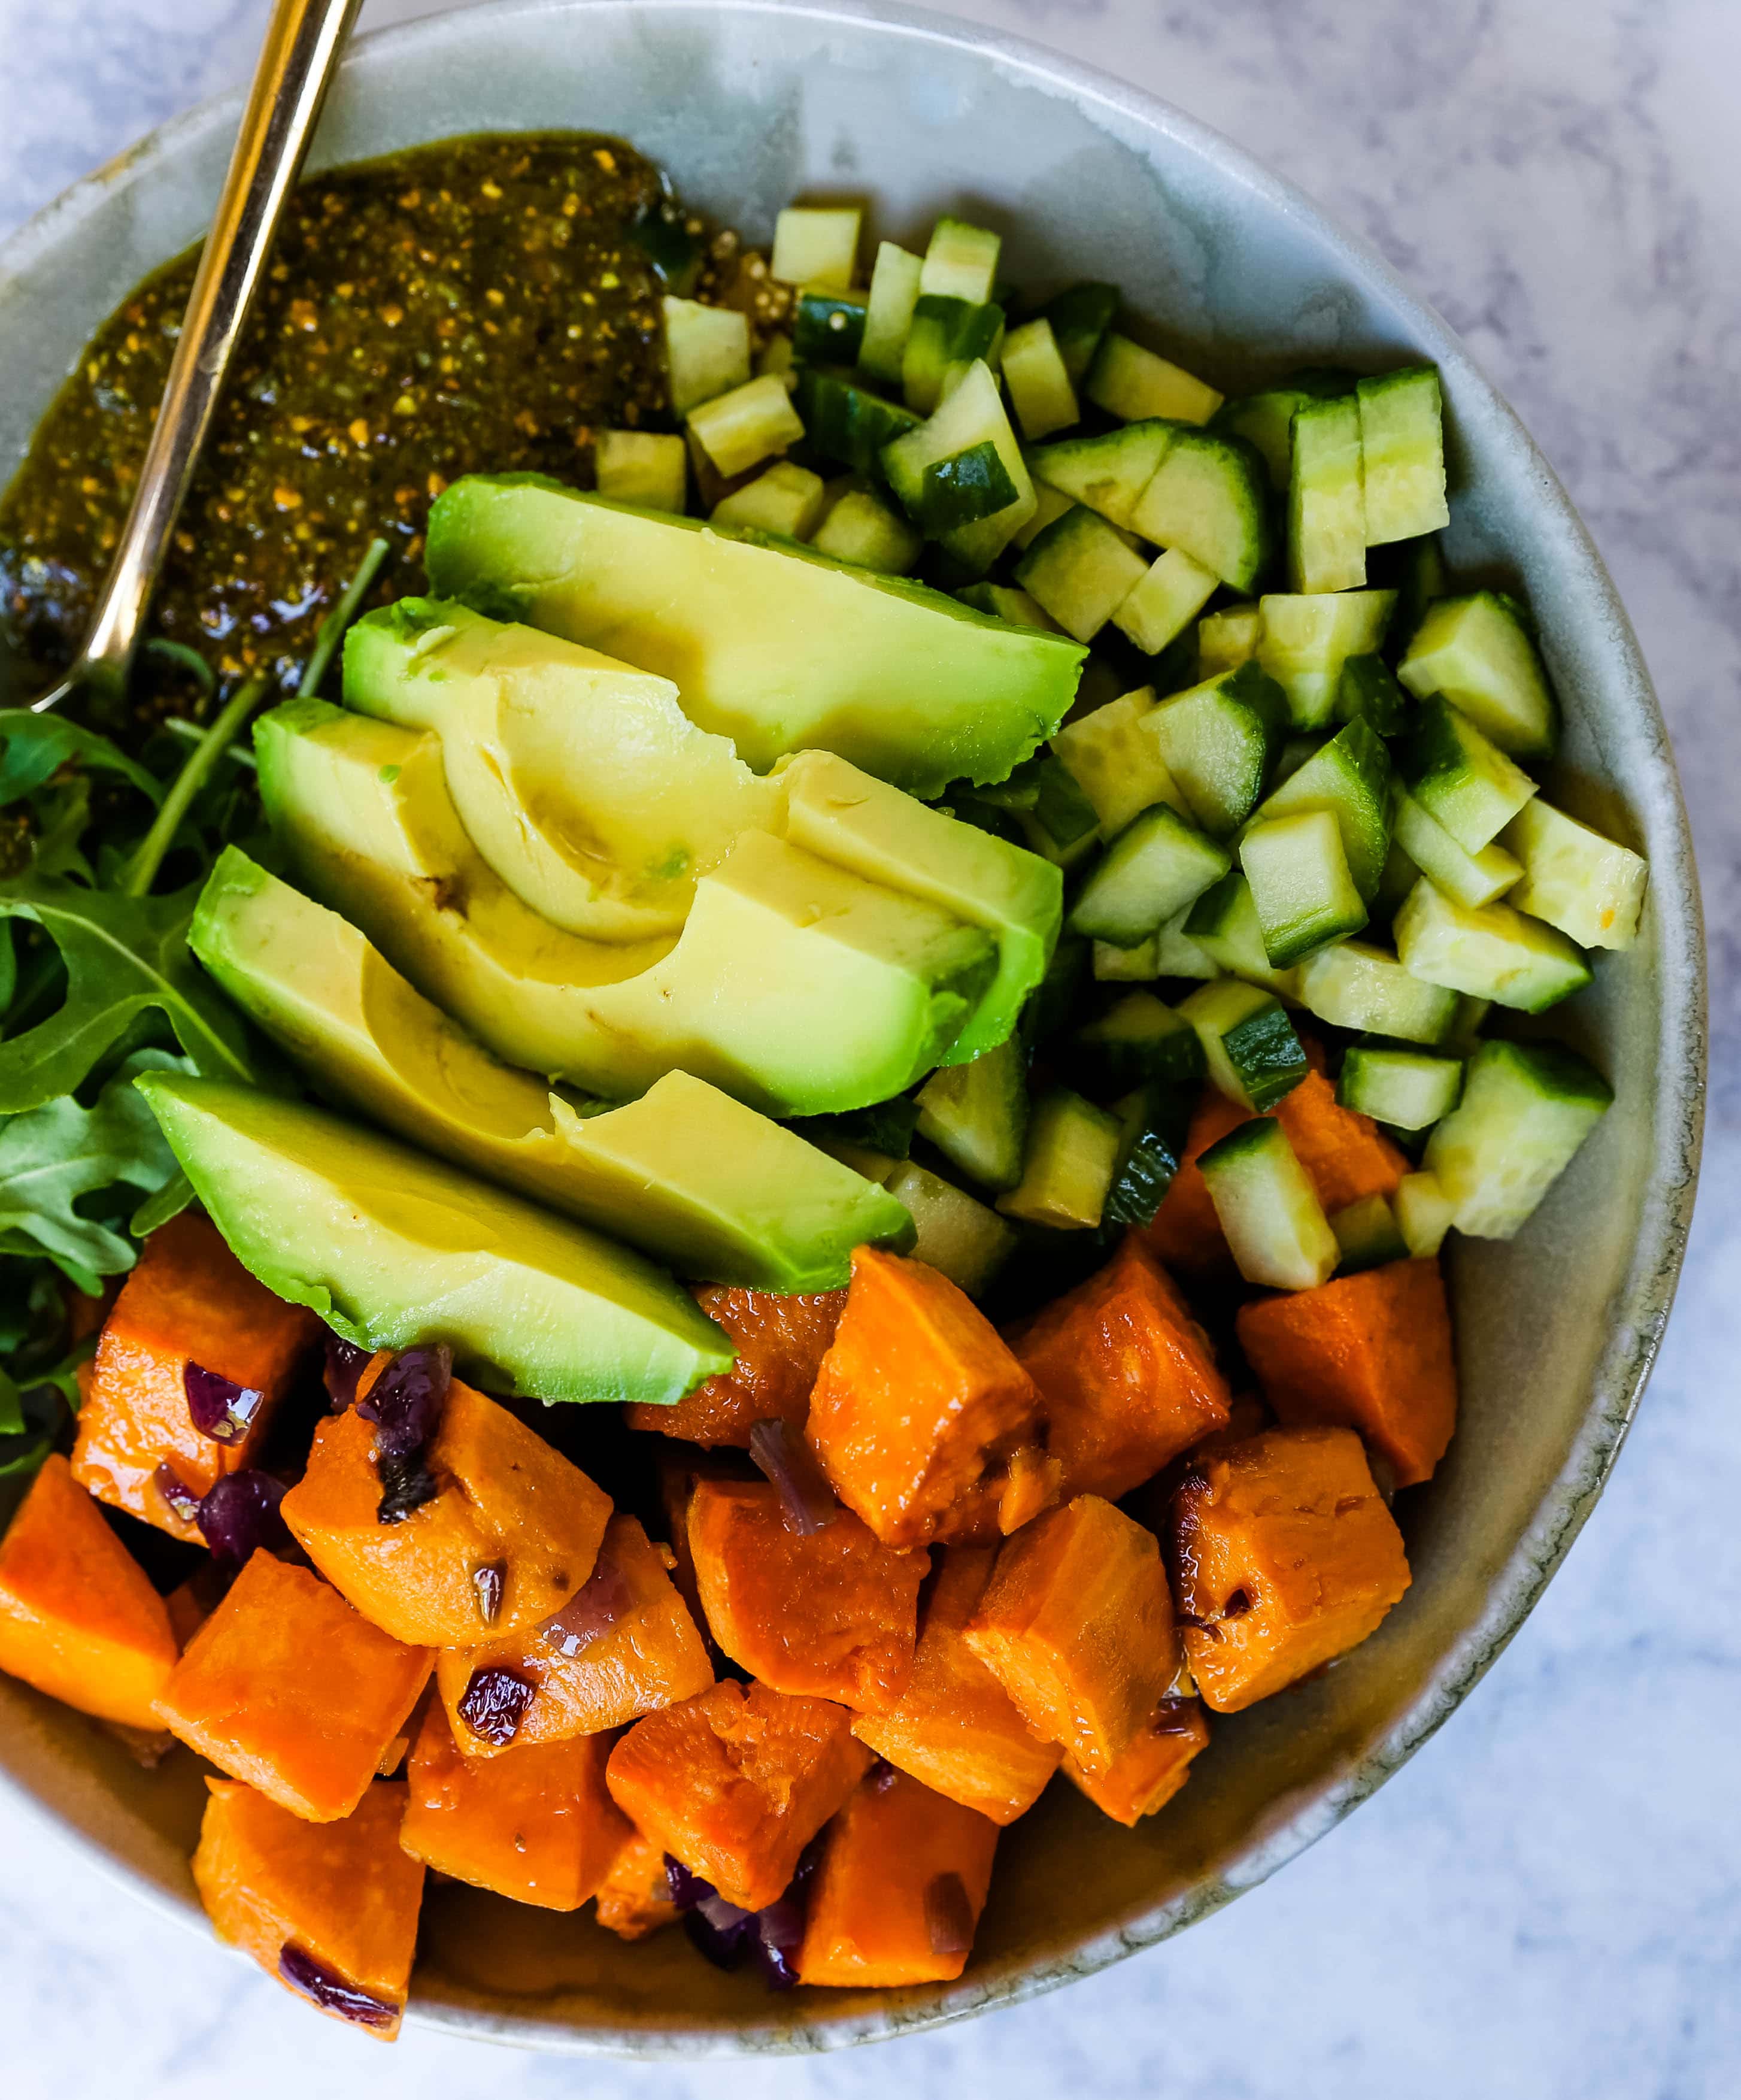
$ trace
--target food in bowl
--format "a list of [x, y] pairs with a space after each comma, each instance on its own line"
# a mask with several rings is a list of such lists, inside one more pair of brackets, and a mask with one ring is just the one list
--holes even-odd
[[[1455, 1433], [1454, 1339], [1439, 1261], [1446, 1234], [1514, 1235], [1610, 1101], [1576, 1052], [1498, 1028], [1589, 983], [1589, 949], [1631, 944], [1646, 874], [1639, 858], [1540, 797], [1558, 709], [1521, 602], [1447, 577], [1435, 536], [1448, 517], [1437, 374], [1309, 372], [1234, 399], [1147, 348], [1108, 285], [1028, 300], [999, 280], [998, 233], [954, 219], [863, 266], [861, 212], [791, 207], [765, 259], [699, 226], [616, 141], [469, 141], [324, 181], [390, 241], [407, 277], [284, 280], [283, 365], [262, 351], [213, 502], [236, 528], [209, 600], [193, 571], [138, 721], [119, 731], [7, 713], [0, 783], [15, 818], [0, 1138], [27, 1196], [2, 1253], [18, 1286], [2, 1460], [29, 1488], [0, 1545], [0, 1665], [156, 1755], [197, 1753], [216, 1771], [192, 1872], [218, 1931], [326, 2012], [390, 2036], [405, 2006], [427, 1871], [638, 1938], [681, 1921], [701, 1955], [784, 1987], [905, 1987], [959, 1977], [970, 1957], [1001, 1834], [1060, 1782], [1125, 1824], [1174, 1807], [1211, 1726], [1336, 1664], [1406, 1595], [1408, 1503]], [[15, 612], [51, 638], [106, 529], [102, 474], [85, 519], [40, 497], [61, 484], [136, 319], [99, 341], [4, 508]], [[465, 390], [506, 355], [580, 342], [595, 390], [529, 419]], [[289, 570], [392, 524], [401, 568], [284, 589]], [[332, 602], [315, 658], [236, 750], [287, 633]], [[545, 276], [492, 286], [510, 223], [519, 256], [586, 254]], [[350, 314], [312, 392], [297, 341]], [[345, 638], [341, 702], [320, 696], [330, 647], [372, 591]], [[395, 333], [443, 272], [427, 340]]]

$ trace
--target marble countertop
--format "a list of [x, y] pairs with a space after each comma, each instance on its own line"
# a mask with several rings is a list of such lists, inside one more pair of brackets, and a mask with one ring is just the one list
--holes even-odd
[[[1704, 1189], [1679, 1305], [1655, 1379], [1612, 1486], [1541, 1605], [1466, 1706], [1369, 1805], [1274, 1881], [1175, 1942], [1036, 2004], [888, 2049], [812, 2061], [651, 2067], [513, 2058], [416, 2031], [391, 2053], [304, 2014], [271, 1984], [119, 1895], [42, 1829], [0, 1809], [0, 2090], [11, 2100], [308, 2100], [308, 2095], [456, 2100], [509, 2080], [515, 2093], [649, 2100], [853, 2100], [898, 2081], [919, 2100], [941, 2095], [1192, 2093], [1205, 2100], [1730, 2100], [1741, 2086], [1741, 1854], [1734, 1794], [1741, 1712], [1741, 1438], [1729, 1326], [1741, 1274], [1741, 180], [1734, 152], [1741, 8], [1730, 0], [973, 0], [957, 11], [1036, 38], [1162, 94], [1253, 149], [1370, 237], [1464, 334], [1570, 486], [1630, 606], [1674, 734], [1696, 832], [1711, 933], [1714, 1070]], [[253, 0], [0, 0], [0, 232], [142, 131], [250, 68], [266, 7]], [[425, 11], [417, 0], [370, 0], [365, 25]]]

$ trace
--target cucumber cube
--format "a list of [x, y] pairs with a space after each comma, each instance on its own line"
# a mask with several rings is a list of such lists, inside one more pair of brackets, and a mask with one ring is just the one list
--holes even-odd
[[1405, 1176], [1394, 1192], [1393, 1203], [1396, 1221], [1410, 1257], [1425, 1260], [1437, 1255], [1451, 1225], [1453, 1207], [1435, 1174], [1423, 1171]]
[[1073, 386], [1079, 383], [1092, 363], [1108, 329], [1117, 315], [1122, 301], [1117, 286], [1101, 282], [1086, 282], [1069, 288], [1054, 296], [1043, 311], [1054, 331], [1065, 368]]
[[1156, 655], [1188, 627], [1217, 589], [1218, 577], [1180, 548], [1164, 551], [1112, 615], [1112, 622], [1139, 650]]
[[1164, 802], [1141, 814], [1117, 836], [1083, 885], [1069, 917], [1069, 929], [1082, 936], [1128, 946], [1136, 946], [1186, 908], [1232, 866], [1228, 854]]
[[1255, 656], [1263, 627], [1260, 607], [1254, 602], [1232, 607], [1204, 617], [1198, 624], [1199, 677], [1210, 677], [1223, 671], [1236, 669]]
[[[977, 573], [988, 568], [1035, 506], [1033, 483], [1005, 412], [996, 382], [984, 361], [975, 360], [927, 421], [885, 448], [880, 457], [884, 471], [909, 515], [916, 515], [923, 505], [925, 470], [986, 441], [990, 443], [1016, 494], [1012, 501], [988, 515], [946, 532], [942, 544], [963, 566]], [[1018, 573], [1018, 580], [1056, 617], [1056, 609]]]
[[1060, 353], [1051, 322], [1042, 315], [1011, 331], [1003, 346], [1002, 364], [1004, 381], [1025, 438], [1032, 443], [1078, 422], [1080, 412], [1070, 376]]
[[[1129, 948], [1098, 941], [1092, 944], [1092, 975], [1097, 982], [1126, 983], [1149, 983], [1160, 974], [1157, 962], [1157, 936]], [[1215, 974], [1214, 966], [1211, 964], [1209, 975]]]
[[1240, 852], [1269, 960], [1275, 968], [1286, 968], [1329, 943], [1359, 930], [1367, 921], [1367, 909], [1350, 872], [1336, 817], [1332, 811], [1311, 809], [1258, 824], [1245, 833]]
[[1186, 929], [1192, 914], [1188, 911], [1165, 924], [1144, 946], [1151, 951], [1154, 965], [1152, 976], [1210, 982], [1222, 973], [1223, 967], [1201, 944], [1192, 939]]
[[1277, 999], [1258, 986], [1233, 979], [1223, 979], [1205, 986], [1187, 998], [1178, 1010], [1197, 1031], [1210, 1080], [1232, 1101], [1260, 1114], [1272, 1106], [1305, 1077], [1309, 1064], [1290, 1021]]
[[956, 453], [928, 464], [923, 470], [915, 519], [925, 537], [941, 538], [962, 527], [975, 523], [1016, 501], [1017, 492], [992, 441], [982, 439]]
[[1502, 844], [1522, 863], [1523, 878], [1509, 899], [1516, 909], [1546, 921], [1585, 946], [1624, 949], [1633, 945], [1648, 877], [1647, 864], [1640, 856], [1539, 799], [1529, 802], [1502, 834]]
[[1115, 332], [1106, 333], [1088, 373], [1086, 390], [1089, 400], [1122, 421], [1160, 417], [1197, 426], [1206, 423], [1225, 399], [1219, 392], [1174, 364]]
[[1298, 408], [1312, 397], [1300, 390], [1284, 386], [1229, 401], [1215, 414], [1214, 426], [1253, 445], [1264, 461], [1271, 486], [1276, 493], [1285, 492], [1289, 486], [1291, 465], [1293, 419]]
[[1471, 910], [1457, 905], [1423, 877], [1398, 913], [1394, 929], [1399, 956], [1408, 972], [1425, 982], [1531, 1013], [1542, 1011], [1581, 989], [1591, 981], [1592, 972], [1581, 951], [1559, 931], [1501, 902]]
[[1122, 1093], [1133, 1087], [1162, 1079], [1182, 1087], [1193, 1087], [1203, 1079], [1206, 1070], [1201, 1042], [1191, 1022], [1150, 993], [1135, 991], [1122, 998], [1101, 1017], [1078, 1031], [1073, 1040], [1073, 1053], [1094, 1092]]
[[1408, 1258], [1409, 1250], [1391, 1207], [1382, 1194], [1375, 1193], [1345, 1207], [1328, 1219], [1340, 1251], [1339, 1268], [1344, 1273], [1355, 1273]]
[[1425, 1165], [1438, 1179], [1452, 1207], [1452, 1221], [1459, 1230], [1476, 1237], [1509, 1240], [1519, 1230], [1612, 1101], [1612, 1090], [1583, 1058], [1558, 1046], [1495, 1042], [1485, 1044], [1470, 1063], [1460, 1105], [1435, 1128], [1428, 1144]]
[[1432, 366], [1418, 366], [1361, 380], [1357, 388], [1363, 457], [1367, 541], [1369, 546], [1408, 540], [1438, 531], [1448, 523], [1440, 382]]
[[977, 611], [988, 613], [1011, 624], [1031, 628], [1044, 632], [1059, 633], [1063, 630], [1027, 593], [1013, 586], [982, 583], [965, 587], [956, 593], [959, 599]]
[[1409, 1131], [1425, 1129], [1439, 1121], [1456, 1106], [1462, 1087], [1463, 1065], [1460, 1058], [1357, 1044], [1346, 1052], [1336, 1094], [1340, 1105], [1397, 1128]]
[[1035, 478], [1065, 493], [1122, 529], [1131, 529], [1135, 506], [1179, 434], [1175, 424], [1149, 419], [1131, 423], [1113, 431], [1037, 448], [1030, 460]]
[[1522, 876], [1522, 864], [1499, 843], [1488, 844], [1474, 854], [1468, 854], [1405, 790], [1399, 781], [1392, 788], [1391, 811], [1394, 838], [1416, 867], [1456, 902], [1471, 908], [1490, 903], [1512, 889]]
[[984, 1186], [998, 1192], [1015, 1187], [1021, 1179], [1029, 1112], [1025, 1057], [1013, 1036], [972, 1061], [937, 1070], [918, 1093], [917, 1134], [935, 1146], [954, 1165]]
[[890, 241], [879, 244], [870, 285], [864, 328], [858, 355], [859, 368], [870, 377], [889, 386], [901, 382], [904, 353], [919, 290], [923, 267], [922, 259]]
[[717, 532], [758, 531], [806, 541], [821, 520], [826, 500], [826, 486], [821, 476], [786, 461], [776, 461], [760, 475], [722, 499], [711, 514], [708, 523]]
[[982, 1294], [1016, 1244], [1017, 1234], [988, 1207], [919, 1164], [908, 1161], [898, 1163], [884, 1183], [888, 1193], [906, 1207], [917, 1230], [912, 1255], [938, 1270], [971, 1298]]
[[1104, 1211], [1104, 1224], [1145, 1228], [1151, 1224], [1179, 1168], [1183, 1153], [1196, 1089], [1163, 1079], [1137, 1088], [1117, 1102], [1115, 1110], [1121, 1121], [1120, 1149]]
[[778, 214], [769, 271], [777, 281], [794, 285], [817, 285], [844, 291], [853, 286], [863, 213], [857, 208], [789, 207]]
[[1004, 329], [1004, 310], [996, 303], [973, 304], [956, 298], [922, 294], [915, 308], [902, 362], [901, 383], [906, 406], [918, 413], [930, 415], [950, 389], [952, 372], [959, 366], [981, 359], [995, 366]]
[[1333, 593], [1270, 593], [1260, 599], [1262, 627], [1256, 652], [1258, 664], [1285, 692], [1292, 722], [1301, 730], [1326, 727], [1336, 717], [1343, 668], [1350, 658], [1376, 652], [1382, 641], [1395, 603], [1394, 591], [1375, 590]]
[[1483, 591], [1439, 600], [1430, 607], [1412, 639], [1398, 673], [1402, 685], [1419, 698], [1438, 693], [1477, 726], [1494, 744], [1515, 757], [1541, 756], [1552, 751], [1558, 735], [1558, 711], [1538, 651], [1513, 602], [1495, 592]]
[[667, 297], [662, 300], [662, 316], [672, 412], [681, 418], [696, 406], [744, 384], [751, 378], [751, 337], [747, 315], [734, 309], [711, 307], [694, 301]]
[[1030, 1123], [1020, 1183], [997, 1198], [998, 1211], [1026, 1221], [1064, 1229], [1092, 1229], [1099, 1226], [1117, 1163], [1123, 1135], [1119, 1118], [1060, 1087], [1050, 1091], [1035, 1106]]
[[1230, 836], [1256, 805], [1285, 726], [1286, 708], [1280, 690], [1254, 664], [1248, 664], [1163, 701], [1145, 719], [1144, 726], [1199, 824], [1217, 838]]
[[1276, 1289], [1296, 1290], [1314, 1288], [1327, 1281], [1338, 1265], [1342, 1252], [1307, 1176], [1277, 1121], [1262, 1114], [1240, 1126], [1201, 1154], [1198, 1164], [1240, 1273], [1250, 1282]]
[[1162, 760], [1154, 739], [1144, 732], [1142, 725], [1155, 705], [1153, 689], [1145, 686], [1096, 708], [1061, 729], [1052, 739], [1052, 749], [1088, 796], [1098, 816], [1103, 836], [1113, 838], [1144, 810], [1164, 801], [1183, 816], [1189, 814], [1183, 795]]
[[1088, 643], [1147, 574], [1148, 566], [1121, 532], [1086, 508], [1076, 505], [1034, 540], [1016, 568], [1016, 581], [1077, 641]]
[[1073, 498], [1036, 478], [1034, 481], [1035, 510], [1012, 536], [1012, 545], [1020, 551], [1025, 551], [1042, 531], [1074, 506]]
[[791, 336], [783, 333], [775, 333], [768, 338], [755, 363], [755, 376], [778, 376], [791, 394], [796, 391], [799, 377], [795, 368], [795, 351]]
[[595, 443], [595, 470], [599, 496], [650, 509], [682, 514], [685, 506], [688, 453], [681, 436], [624, 430], [601, 430]]
[[881, 476], [883, 450], [901, 437], [919, 428], [921, 419], [907, 409], [835, 374], [806, 367], [799, 377], [797, 402], [811, 443], [818, 452], [861, 474]]
[[936, 223], [921, 269], [920, 296], [950, 298], [972, 304], [987, 304], [993, 298], [1002, 240], [997, 234], [954, 218], [944, 218]]
[[1383, 659], [1374, 652], [1350, 656], [1344, 661], [1337, 688], [1335, 713], [1340, 721], [1363, 721], [1377, 734], [1384, 737], [1396, 734], [1404, 726], [1409, 701]]
[[922, 535], [867, 488], [849, 486], [835, 494], [809, 542], [818, 552], [884, 574], [906, 575], [916, 566], [923, 547]]
[[1355, 396], [1311, 400], [1298, 408], [1293, 421], [1289, 513], [1289, 569], [1294, 591], [1299, 593], [1337, 593], [1364, 585], [1366, 580], [1366, 532], [1359, 408]]
[[686, 426], [717, 474], [729, 480], [781, 452], [804, 435], [804, 428], [780, 378], [769, 375], [751, 380], [695, 408], [689, 415]]
[[1236, 441], [1197, 430], [1179, 431], [1133, 507], [1131, 529], [1160, 546], [1183, 550], [1233, 589], [1247, 591], [1255, 585], [1269, 554], [1269, 499], [1261, 461], [1255, 452]]
[[1415, 801], [1468, 854], [1475, 854], [1489, 844], [1537, 792], [1536, 784], [1473, 724], [1438, 696], [1424, 700], [1415, 729], [1404, 746], [1399, 767]]
[[1362, 898], [1372, 898], [1379, 885], [1390, 845], [1390, 757], [1382, 742], [1363, 721], [1352, 721], [1307, 757], [1259, 806], [1250, 822], [1254, 827], [1303, 810], [1325, 810], [1335, 816], [1348, 867]]
[[1245, 876], [1234, 870], [1200, 898], [1184, 920], [1185, 938], [1210, 959], [1215, 968], [1290, 999], [1298, 997], [1300, 972], [1295, 968], [1278, 968], [1270, 964], [1256, 908]]
[[811, 284], [800, 291], [793, 319], [793, 346], [796, 357], [807, 363], [851, 365], [859, 360], [867, 314], [866, 296]]
[[1319, 1018], [1335, 1026], [1430, 1046], [1443, 1041], [1457, 1016], [1458, 1003], [1455, 993], [1412, 975], [1395, 956], [1365, 942], [1350, 939], [1320, 952], [1299, 969], [1298, 986], [1299, 1002]]

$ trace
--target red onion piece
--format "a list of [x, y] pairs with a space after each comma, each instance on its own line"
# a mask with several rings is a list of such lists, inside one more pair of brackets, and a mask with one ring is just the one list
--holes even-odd
[[561, 1610], [540, 1624], [539, 1630], [544, 1641], [566, 1657], [575, 1656], [616, 1626], [632, 1608], [633, 1599], [627, 1580], [615, 1561], [601, 1557], [588, 1581]]
[[840, 1513], [838, 1502], [816, 1458], [801, 1437], [784, 1420], [775, 1418], [757, 1422], [750, 1430], [749, 1450], [752, 1460], [781, 1495], [787, 1529], [804, 1536], [813, 1535], [834, 1521]]
[[280, 1955], [279, 1974], [291, 1987], [322, 2008], [355, 2023], [372, 2028], [390, 2029], [400, 2018], [401, 2008], [346, 1982], [293, 1943], [285, 1943]]
[[959, 1873], [947, 1873], [935, 1876], [927, 1886], [924, 1896], [924, 1912], [931, 1951], [940, 1957], [971, 1952], [976, 1921], [965, 1886]]
[[334, 1413], [343, 1413], [354, 1404], [360, 1372], [370, 1360], [371, 1351], [328, 1330], [325, 1332], [324, 1379]]
[[460, 1714], [473, 1734], [500, 1747], [512, 1741], [536, 1692], [531, 1681], [500, 1666], [484, 1665], [474, 1672], [457, 1705]]
[[381, 1524], [397, 1524], [436, 1496], [439, 1485], [425, 1462], [425, 1453], [437, 1431], [451, 1381], [452, 1351], [446, 1344], [419, 1345], [399, 1352], [385, 1365], [364, 1397], [355, 1403], [359, 1416], [376, 1424], [375, 1453], [382, 1490], [377, 1515]]
[[243, 1441], [263, 1405], [264, 1392], [245, 1387], [190, 1361], [184, 1367], [183, 1383], [190, 1416], [196, 1428], [209, 1439], [228, 1445]]
[[278, 1508], [286, 1490], [283, 1482], [257, 1469], [243, 1469], [221, 1477], [198, 1505], [196, 1524], [217, 1560], [231, 1569], [240, 1570], [258, 1549], [275, 1550], [292, 1545], [291, 1536]]
[[499, 1560], [474, 1567], [472, 1576], [480, 1618], [487, 1627], [494, 1626], [499, 1618], [505, 1591], [507, 1562]]
[[1148, 1732], [1157, 1736], [1192, 1734], [1195, 1729], [1195, 1713], [1199, 1702], [1195, 1700], [1179, 1697], [1166, 1697], [1160, 1701], [1146, 1724]]
[[165, 1462], [158, 1464], [153, 1474], [153, 1484], [158, 1493], [175, 1515], [185, 1523], [198, 1524], [201, 1498], [185, 1483], [171, 1466]]

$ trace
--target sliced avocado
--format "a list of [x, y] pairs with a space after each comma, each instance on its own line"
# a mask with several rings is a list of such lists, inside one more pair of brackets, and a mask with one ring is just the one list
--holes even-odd
[[471, 846], [447, 792], [439, 739], [312, 702], [291, 701], [262, 717], [254, 730], [262, 802], [301, 886], [357, 925], [413, 983], [505, 1060], [619, 1100], [640, 1094], [669, 1070], [684, 1069], [774, 1116], [836, 1113], [898, 1093], [947, 1055], [997, 971], [996, 946], [987, 932], [918, 898], [875, 885], [763, 832], [746, 832], [719, 867], [698, 880], [694, 905], [679, 939], [618, 945], [589, 941], [550, 925], [505, 889]]
[[848, 1282], [853, 1248], [870, 1242], [905, 1251], [915, 1236], [911, 1219], [895, 1199], [781, 1126], [686, 1073], [670, 1072], [637, 1101], [585, 1118], [537, 1079], [497, 1061], [416, 990], [354, 927], [272, 876], [232, 845], [219, 858], [201, 893], [189, 937], [196, 954], [229, 995], [341, 1105], [359, 1109], [412, 1141], [641, 1247], [686, 1277], [782, 1292], [828, 1290]]
[[687, 915], [697, 876], [717, 864], [743, 829], [778, 828], [782, 792], [740, 761], [728, 740], [697, 728], [685, 715], [670, 682], [534, 629], [493, 622], [457, 603], [409, 598], [368, 615], [350, 630], [345, 646], [344, 690], [347, 706], [406, 728], [434, 730], [441, 739], [447, 783], [463, 825], [483, 860], [524, 902], [564, 929], [603, 940], [627, 941], [677, 930]]
[[536, 476], [467, 476], [455, 482], [434, 505], [425, 559], [434, 591], [505, 620], [522, 620], [674, 680], [694, 722], [732, 739], [740, 757], [760, 771], [798, 748], [828, 749], [918, 796], [935, 796], [954, 779], [997, 782], [1056, 732], [1073, 696], [1085, 651], [1066, 637], [1013, 627], [917, 584], [831, 559], [789, 542], [714, 533], [699, 521], [616, 505]]
[[323, 1111], [256, 1090], [156, 1071], [137, 1080], [192, 1185], [238, 1260], [276, 1295], [312, 1308], [342, 1336], [371, 1349], [399, 1349], [417, 1343], [448, 1343], [461, 1375], [492, 1390], [550, 1401], [672, 1402], [735, 1360], [729, 1340], [671, 1277], [641, 1257], [584, 1229]]

